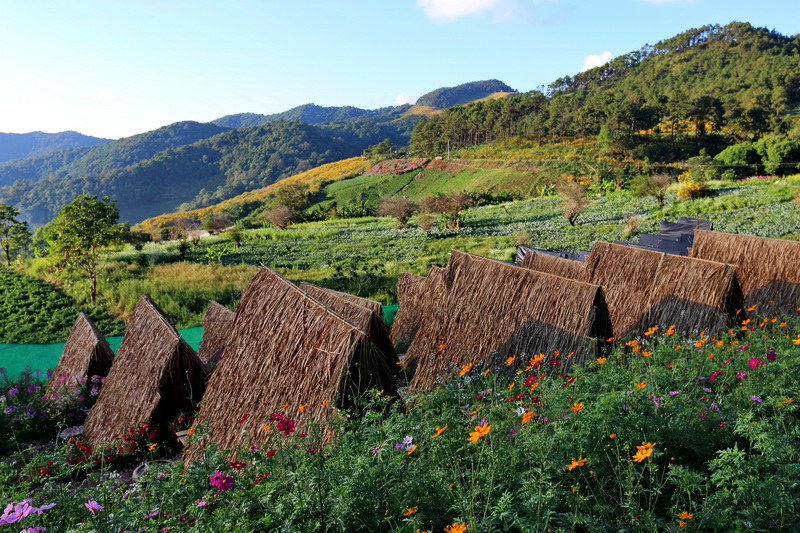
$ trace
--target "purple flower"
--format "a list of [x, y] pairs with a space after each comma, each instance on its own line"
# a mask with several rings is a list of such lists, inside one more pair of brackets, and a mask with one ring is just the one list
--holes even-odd
[[682, 392], [679, 390], [677, 391], [670, 391], [669, 394], [670, 396], [674, 396], [679, 394]]
[[403, 445], [407, 446], [412, 444], [413, 442], [413, 437], [409, 435], [407, 435], [403, 438], [402, 443]]
[[713, 402], [710, 406], [710, 409], [717, 412], [720, 412], [720, 409], [718, 405], [714, 403]]
[[651, 397], [651, 399], [654, 403], [656, 407], [660, 407], [662, 405], [658, 402], [663, 402], [664, 398], [662, 397], [656, 397], [655, 396]]
[[747, 349], [748, 345], [749, 344], [743, 344], [741, 345], [736, 347], [735, 350], [743, 350]]
[[378, 445], [370, 450], [370, 451], [371, 454], [375, 454], [379, 452], [381, 448], [381, 445]]
[[703, 390], [707, 393], [711, 393], [713, 392], [711, 388], [704, 387]]
[[31, 505], [31, 500], [26, 499], [19, 502], [12, 502], [6, 506], [2, 515], [0, 515], [0, 524], [12, 524], [18, 522], [36, 510]]
[[759, 396], [755, 395], [750, 395], [750, 399], [753, 401], [760, 403], [763, 403], [763, 401]]
[[211, 486], [216, 487], [220, 491], [226, 491], [232, 488], [234, 484], [234, 481], [233, 477], [224, 475], [221, 471], [215, 470], [213, 474], [209, 478], [209, 482]]
[[401, 443], [398, 443], [394, 445], [395, 450], [396, 449], [403, 449], [404, 447], [405, 446]]
[[105, 508], [97, 503], [99, 502], [92, 500], [88, 500], [84, 505], [91, 513], [94, 517], [97, 511], [104, 509]]
[[8, 395], [11, 396], [16, 395], [19, 391], [20, 390], [15, 387], [11, 387], [7, 392]]

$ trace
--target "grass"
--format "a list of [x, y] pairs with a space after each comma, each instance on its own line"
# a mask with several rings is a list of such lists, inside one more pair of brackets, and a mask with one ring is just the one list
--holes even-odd
[[[796, 481], [800, 442], [797, 432], [796, 377], [800, 367], [800, 323], [778, 317], [756, 317], [715, 338], [662, 325], [615, 344], [609, 352], [584, 367], [571, 366], [564, 354], [517, 354], [528, 365], [521, 373], [509, 375], [504, 366], [484, 368], [479, 353], [471, 366], [446, 371], [441, 387], [429, 393], [405, 393], [407, 411], [375, 391], [363, 396], [354, 411], [330, 413], [337, 438], [324, 444], [317, 439], [322, 427], [311, 425], [288, 432], [275, 431], [272, 440], [235, 452], [208, 447], [203, 459], [186, 468], [179, 462], [156, 465], [134, 482], [120, 476], [120, 466], [169, 456], [167, 428], [132, 428], [131, 437], [119, 446], [94, 448], [71, 438], [34, 450], [22, 443], [0, 463], [0, 504], [12, 504], [31, 497], [33, 507], [55, 506], [22, 518], [14, 527], [46, 526], [48, 531], [223, 531], [457, 531], [465, 524], [468, 532], [513, 531], [650, 531], [789, 530], [800, 521], [799, 491]], [[2, 384], [4, 409], [0, 423], [24, 424], [30, 406], [47, 409], [26, 386], [41, 382], [30, 376], [25, 381]], [[279, 415], [290, 419], [299, 406], [290, 405]], [[192, 438], [202, 438], [204, 428], [197, 427]]]

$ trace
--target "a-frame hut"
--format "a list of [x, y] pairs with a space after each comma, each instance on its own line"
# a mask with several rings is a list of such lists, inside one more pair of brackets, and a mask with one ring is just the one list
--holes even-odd
[[113, 365], [97, 400], [88, 415], [84, 426], [83, 435], [92, 443], [120, 441], [129, 427], [136, 427], [141, 423], [154, 423], [169, 422], [179, 414], [194, 410], [204, 393], [206, 384], [206, 371], [192, 348], [182, 339], [162, 310], [148, 296], [142, 296], [133, 311]]
[[691, 257], [732, 264], [736, 266], [737, 274], [744, 297], [743, 307], [748, 308], [756, 304], [760, 313], [774, 312], [789, 315], [796, 315], [800, 306], [800, 242], [712, 231], [696, 230], [693, 246], [690, 253]]
[[[207, 438], [224, 450], [241, 445], [265, 443], [279, 435], [274, 423], [269, 422], [271, 413], [282, 412], [301, 429], [306, 422], [331, 420], [337, 407], [350, 406], [355, 397], [372, 389], [382, 390], [385, 395], [396, 395], [394, 370], [389, 367], [383, 353], [371, 342], [369, 334], [269, 268], [262, 267], [245, 290], [237, 307], [233, 328], [222, 359], [212, 375], [195, 424], [208, 424]], [[190, 441], [185, 454], [189, 460], [195, 458], [206, 441]]]
[[321, 287], [305, 282], [300, 282], [300, 288], [304, 290], [311, 288], [314, 290], [321, 290], [338, 297], [339, 298], [366, 308], [371, 310], [379, 317], [383, 320], [383, 307], [381, 303], [374, 300], [327, 288]]
[[570, 354], [572, 362], [580, 362], [597, 354], [598, 344], [595, 339], [605, 339], [611, 332], [602, 291], [598, 286], [530, 270], [453, 250], [447, 268], [436, 274], [440, 279], [429, 294], [431, 305], [426, 306], [424, 318], [407, 354], [417, 365], [411, 384], [412, 389], [427, 390], [434, 386], [439, 374], [471, 362], [485, 361], [488, 365], [496, 365], [513, 355], [518, 355], [518, 362], [508, 368], [512, 370], [527, 362], [526, 358], [541, 353], [552, 354], [557, 350], [564, 354]]
[[737, 280], [735, 268], [727, 264], [602, 242], [597, 242], [585, 262], [583, 281], [603, 286], [615, 336], [620, 337], [631, 332], [655, 326], [668, 326], [673, 324], [685, 330], [697, 329], [715, 333], [729, 327], [730, 319], [741, 305], [741, 292]]
[[92, 376], [106, 377], [112, 365], [114, 354], [105, 338], [88, 316], [81, 312], [73, 325], [61, 356], [47, 386], [47, 395], [52, 397], [59, 393], [59, 389], [66, 387], [70, 388], [76, 384], [86, 384], [88, 379]]
[[201, 361], [208, 363], [212, 363], [218, 360], [221, 356], [230, 333], [234, 316], [234, 312], [222, 305], [212, 300], [206, 310], [203, 321], [203, 335], [198, 354]]
[[426, 297], [425, 289], [427, 277], [409, 273], [402, 273], [398, 280], [397, 287], [398, 310], [391, 327], [391, 339], [396, 346], [408, 346], [413, 338], [419, 326], [422, 306]]
[[585, 280], [585, 263], [577, 260], [561, 257], [551, 254], [547, 254], [529, 249], [522, 257], [520, 266], [524, 268], [547, 273], [570, 279], [581, 280]]

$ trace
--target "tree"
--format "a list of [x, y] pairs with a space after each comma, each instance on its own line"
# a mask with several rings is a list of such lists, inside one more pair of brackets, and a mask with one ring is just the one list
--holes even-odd
[[121, 243], [122, 239], [122, 232], [118, 223], [119, 213], [114, 201], [105, 196], [100, 200], [97, 196], [84, 194], [77, 197], [70, 203], [62, 208], [56, 217], [45, 227], [44, 236], [49, 245], [49, 255], [54, 259], [56, 267], [66, 276], [87, 277], [89, 282], [89, 299], [92, 304], [96, 303], [97, 287], [97, 268], [101, 258], [110, 246]]
[[275, 191], [275, 196], [274, 205], [279, 206], [286, 206], [291, 210], [294, 218], [300, 217], [308, 202], [309, 196], [309, 191], [307, 186], [301, 183], [294, 182], [283, 185]]
[[16, 249], [23, 248], [27, 246], [31, 239], [31, 235], [26, 222], [18, 220], [19, 212], [11, 206], [0, 203], [0, 246], [4, 252], [7, 266], [11, 265], [11, 250]]
[[674, 177], [666, 173], [657, 173], [650, 176], [642, 176], [635, 181], [633, 185], [634, 192], [639, 196], [643, 197], [652, 196], [656, 199], [658, 206], [663, 207], [668, 187], [675, 181]]
[[382, 201], [378, 208], [377, 213], [380, 216], [391, 216], [397, 219], [399, 228], [404, 228], [406, 225], [410, 216], [415, 212], [417, 207], [415, 203], [405, 197], [395, 196], [389, 196]]
[[585, 187], [576, 182], [564, 182], [558, 189], [559, 194], [563, 197], [564, 201], [562, 205], [564, 215], [571, 226], [574, 226], [577, 216], [581, 213], [588, 203], [586, 196], [587, 191]]
[[443, 215], [446, 227], [457, 228], [461, 227], [463, 210], [474, 205], [474, 203], [471, 195], [465, 192], [455, 192], [447, 195], [428, 196], [421, 199], [420, 209], [425, 212], [439, 213]]
[[292, 221], [293, 214], [291, 209], [284, 205], [279, 205], [265, 213], [265, 218], [276, 228], [281, 230], [287, 227]]

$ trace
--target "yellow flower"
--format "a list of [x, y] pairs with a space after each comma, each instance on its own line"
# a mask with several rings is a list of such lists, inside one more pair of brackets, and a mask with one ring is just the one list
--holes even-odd
[[468, 363], [468, 364], [462, 366], [459, 376], [462, 377], [468, 373], [472, 368], [473, 364], [472, 363]]
[[603, 357], [599, 357], [596, 359], [596, 363], [598, 364], [602, 364], [606, 362], [607, 360], [607, 358]]
[[646, 382], [641, 382], [636, 385], [635, 384], [635, 388], [640, 389], [642, 389], [646, 387], [647, 386]]
[[460, 523], [454, 523], [444, 528], [445, 533], [464, 533], [468, 527], [466, 523]]
[[509, 366], [515, 362], [517, 358], [517, 356], [516, 355], [512, 355], [512, 356], [506, 359], [506, 365]]
[[677, 516], [682, 520], [688, 520], [693, 518], [693, 513], [685, 512], [686, 511], [677, 514]]
[[415, 507], [411, 508], [408, 508], [403, 514], [403, 516], [409, 516], [413, 514], [417, 513], [417, 508]]
[[151, 451], [155, 449], [158, 445], [158, 443], [153, 443], [149, 445], [148, 449]]
[[475, 426], [475, 430], [472, 432], [470, 432], [470, 436], [467, 440], [471, 442], [475, 443], [481, 438], [487, 435], [490, 431], [492, 425], [486, 424]]
[[436, 432], [431, 438], [435, 438], [441, 435], [448, 427], [448, 425], [441, 427], [438, 426], [435, 428]]
[[584, 403], [582, 402], [580, 403], [573, 403], [573, 405], [571, 407], [573, 413], [576, 413], [584, 408]]
[[583, 458], [581, 455], [577, 460], [573, 457], [570, 464], [566, 465], [567, 467], [570, 471], [577, 467], [582, 466], [584, 466], [588, 460], [587, 458]]
[[523, 414], [521, 418], [521, 422], [524, 424], [530, 421], [530, 419], [534, 416], [534, 412], [532, 411], [528, 411]]

